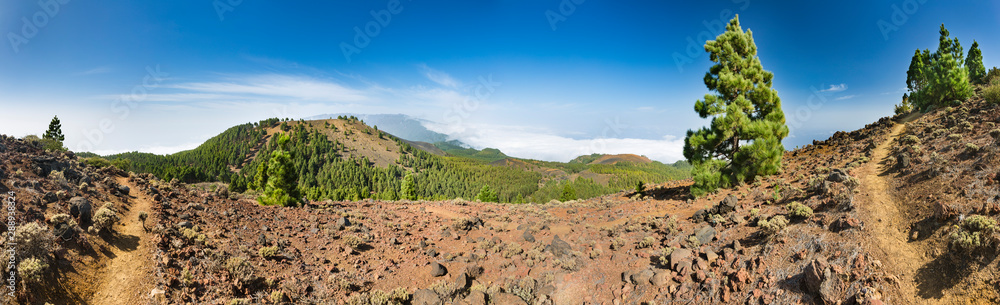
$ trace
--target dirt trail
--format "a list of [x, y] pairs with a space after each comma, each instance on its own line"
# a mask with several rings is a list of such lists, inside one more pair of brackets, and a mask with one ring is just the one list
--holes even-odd
[[905, 122], [893, 126], [890, 136], [873, 151], [872, 161], [860, 169], [858, 176], [861, 181], [863, 197], [867, 196], [867, 204], [860, 205], [863, 215], [867, 215], [865, 222], [867, 230], [871, 231], [871, 246], [884, 251], [885, 257], [881, 260], [889, 270], [893, 270], [898, 277], [900, 292], [906, 299], [901, 303], [916, 304], [936, 304], [938, 300], [918, 298], [917, 282], [918, 269], [931, 261], [929, 244], [920, 242], [911, 242], [908, 235], [911, 225], [917, 220], [908, 218], [903, 209], [914, 208], [896, 199], [891, 192], [892, 186], [891, 179], [893, 163], [889, 154], [889, 147], [905, 128]]
[[109, 250], [114, 254], [108, 256], [111, 260], [106, 266], [96, 274], [95, 279], [98, 283], [98, 290], [87, 303], [92, 304], [148, 304], [149, 293], [153, 287], [153, 264], [151, 234], [146, 233], [138, 217], [140, 212], [149, 213], [151, 208], [151, 200], [126, 178], [119, 177], [117, 182], [130, 187], [132, 204], [127, 210], [119, 207], [122, 212], [121, 219], [115, 229], [116, 233], [110, 242], [113, 246]]

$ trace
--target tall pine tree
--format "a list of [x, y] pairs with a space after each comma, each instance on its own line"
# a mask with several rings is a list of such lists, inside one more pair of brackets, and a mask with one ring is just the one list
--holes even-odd
[[926, 111], [932, 107], [956, 105], [973, 95], [973, 90], [970, 82], [969, 69], [964, 65], [965, 61], [962, 56], [962, 48], [957, 38], [949, 38], [950, 33], [942, 23], [939, 32], [939, 45], [937, 51], [932, 54], [926, 49], [919, 56], [915, 55], [911, 60], [910, 68], [907, 74], [907, 85], [910, 92], [909, 99], [914, 107], [922, 111]]
[[986, 73], [985, 67], [983, 64], [983, 60], [982, 53], [977, 42], [974, 39], [974, 41], [970, 48], [965, 61], [965, 64], [969, 74], [970, 82], [974, 84], [983, 84]]
[[781, 159], [784, 149], [781, 141], [789, 134], [777, 92], [772, 87], [773, 73], [763, 70], [751, 31], [743, 32], [737, 15], [726, 27], [726, 31], [713, 40], [706, 42], [705, 49], [715, 63], [705, 75], [704, 82], [708, 89], [716, 92], [696, 102], [694, 107], [701, 118], [712, 118], [711, 126], [695, 131], [690, 129], [685, 140], [684, 155], [693, 166], [692, 172], [695, 182], [691, 189], [692, 195], [699, 196], [758, 176], [776, 174], [781, 168]]

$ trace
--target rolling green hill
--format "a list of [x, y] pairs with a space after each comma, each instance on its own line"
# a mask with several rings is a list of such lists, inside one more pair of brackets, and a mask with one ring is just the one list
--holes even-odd
[[[192, 150], [166, 155], [132, 152], [103, 157], [119, 164], [125, 159], [133, 171], [151, 173], [163, 179], [187, 182], [221, 181], [230, 183], [230, 189], [239, 192], [258, 192], [262, 189], [263, 165], [273, 151], [277, 150], [276, 135], [285, 133], [290, 139], [285, 150], [291, 153], [301, 195], [310, 200], [349, 200], [372, 199], [399, 200], [403, 177], [413, 174], [418, 197], [424, 199], [475, 198], [485, 185], [496, 192], [500, 202], [544, 202], [554, 199], [587, 198], [616, 192], [633, 187], [637, 182], [656, 183], [689, 177], [689, 168], [680, 163], [668, 165], [657, 162], [616, 162], [609, 164], [593, 164], [574, 161], [566, 163], [511, 158], [496, 149], [478, 150], [464, 147], [458, 142], [438, 142], [431, 147], [414, 144], [367, 125], [356, 117], [341, 116], [335, 119], [287, 121], [272, 119], [235, 126]], [[578, 160], [617, 159], [619, 155], [592, 155]], [[570, 188], [574, 196], [568, 198], [565, 193]]]

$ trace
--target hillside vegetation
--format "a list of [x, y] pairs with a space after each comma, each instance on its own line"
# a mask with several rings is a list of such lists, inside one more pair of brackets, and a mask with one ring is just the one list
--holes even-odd
[[[460, 198], [478, 198], [484, 186], [495, 192], [497, 201], [515, 203], [583, 199], [612, 193], [632, 187], [638, 182], [655, 183], [687, 178], [689, 170], [683, 162], [671, 165], [654, 162], [640, 156], [594, 155], [594, 159], [616, 161], [587, 164], [576, 162], [565, 163], [511, 158], [495, 148], [479, 150], [464, 147], [456, 142], [440, 142], [433, 145], [406, 141], [367, 125], [357, 118], [340, 116], [336, 119], [297, 121], [273, 119], [236, 126], [208, 140], [196, 149], [165, 156], [135, 152], [105, 156], [117, 167], [154, 175], [168, 181], [175, 179], [187, 183], [222, 181], [230, 183], [229, 189], [239, 192], [261, 192], [267, 182], [263, 165], [276, 150], [277, 133], [289, 135], [288, 148], [301, 195], [310, 201], [375, 199], [388, 200], [405, 199], [400, 193], [404, 177], [412, 173], [417, 198], [438, 200]], [[91, 158], [89, 162], [102, 162], [97, 158]]]

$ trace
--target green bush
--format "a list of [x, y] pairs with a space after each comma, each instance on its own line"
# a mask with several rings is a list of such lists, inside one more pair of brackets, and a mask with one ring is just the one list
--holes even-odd
[[111, 162], [106, 159], [99, 157], [92, 157], [88, 158], [82, 158], [81, 162], [89, 166], [97, 168], [103, 168], [111, 165]]
[[476, 196], [476, 200], [482, 202], [499, 202], [498, 194], [492, 190], [488, 185], [484, 185]]
[[992, 85], [987, 87], [982, 91], [982, 95], [987, 102], [994, 105], [1000, 104], [1000, 85]]
[[93, 223], [90, 229], [92, 234], [96, 234], [99, 232], [110, 231], [113, 227], [114, 223], [118, 221], [119, 218], [114, 209], [114, 204], [109, 202], [104, 204], [101, 208], [96, 211], [93, 217]]
[[799, 202], [795, 201], [796, 202], [789, 203], [786, 208], [788, 209], [789, 215], [793, 217], [804, 218], [810, 218], [813, 214], [813, 209]]

